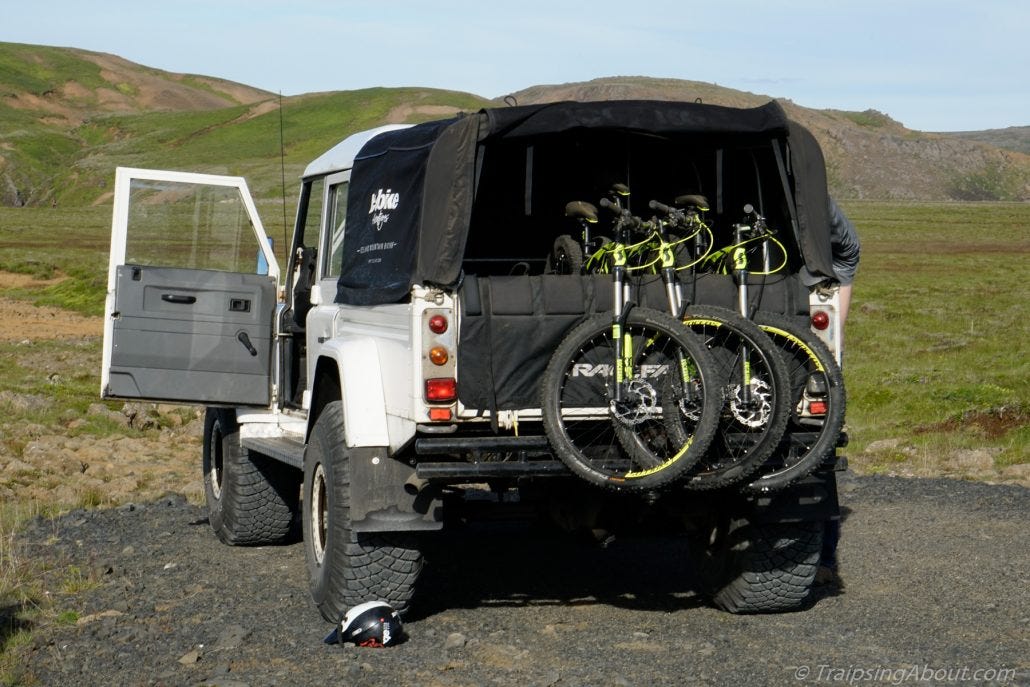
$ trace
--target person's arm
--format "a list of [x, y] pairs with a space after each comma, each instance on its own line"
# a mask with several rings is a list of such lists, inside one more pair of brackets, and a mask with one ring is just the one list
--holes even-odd
[[852, 291], [852, 283], [858, 267], [860, 256], [860, 243], [853, 223], [847, 218], [832, 198], [829, 201], [831, 242], [833, 254], [833, 266], [834, 272], [840, 285], [840, 307], [841, 327], [846, 320], [849, 308]]

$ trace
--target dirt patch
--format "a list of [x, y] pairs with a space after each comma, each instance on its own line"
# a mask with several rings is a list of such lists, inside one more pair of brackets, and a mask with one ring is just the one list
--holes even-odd
[[432, 105], [416, 106], [405, 104], [393, 108], [388, 114], [386, 118], [387, 123], [395, 124], [408, 122], [411, 117], [417, 115], [426, 115], [434, 117], [444, 117], [456, 114], [460, 111], [459, 108], [448, 106]]
[[1016, 408], [1003, 406], [985, 411], [967, 411], [957, 418], [953, 418], [946, 421], [918, 427], [915, 431], [921, 434], [945, 432], [972, 431], [982, 435], [988, 439], [997, 439], [1014, 430], [1027, 426], [1030, 422], [1030, 415], [1025, 408]]
[[27, 341], [67, 338], [76, 338], [101, 335], [103, 330], [103, 318], [85, 316], [57, 308], [33, 305], [25, 302], [0, 298], [0, 318], [9, 325], [0, 329], [0, 341]]
[[[0, 341], [21, 341], [48, 340], [62, 338], [77, 338], [101, 335], [103, 330], [103, 318], [85, 316], [59, 308], [34, 305], [30, 303], [0, 297], [0, 318], [9, 325], [0, 329]], [[30, 275], [5, 272], [0, 272], [0, 289], [44, 288], [64, 281], [68, 277], [60, 274], [50, 279], [37, 279]]]

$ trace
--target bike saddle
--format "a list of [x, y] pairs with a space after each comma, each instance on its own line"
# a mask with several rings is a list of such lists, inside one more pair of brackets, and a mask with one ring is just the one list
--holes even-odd
[[701, 211], [707, 211], [709, 207], [708, 199], [704, 196], [699, 194], [686, 194], [677, 197], [674, 202], [676, 206], [685, 207], [694, 207]]
[[565, 215], [571, 217], [582, 219], [592, 223], [598, 221], [597, 212], [597, 208], [590, 203], [583, 201], [572, 201], [567, 204], [565, 208]]

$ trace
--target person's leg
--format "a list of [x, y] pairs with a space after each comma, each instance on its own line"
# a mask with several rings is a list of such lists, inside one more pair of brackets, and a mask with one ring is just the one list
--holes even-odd
[[843, 589], [843, 582], [839, 575], [837, 549], [840, 533], [840, 519], [826, 521], [824, 527], [823, 541], [819, 564], [817, 570], [815, 580], [815, 585], [834, 585], [839, 589]]

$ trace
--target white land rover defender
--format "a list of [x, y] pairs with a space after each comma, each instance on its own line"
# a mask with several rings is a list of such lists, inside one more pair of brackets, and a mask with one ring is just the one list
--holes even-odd
[[[124, 168], [117, 169], [102, 375], [102, 397], [206, 405], [203, 470], [211, 526], [226, 545], [260, 545], [289, 539], [301, 520], [312, 597], [324, 618], [335, 623], [349, 606], [379, 598], [404, 611], [416, 592], [426, 538], [446, 536], [448, 521], [465, 515], [470, 503], [520, 517], [562, 510], [566, 525], [629, 527], [642, 509], [688, 531], [702, 590], [720, 607], [737, 613], [798, 609], [810, 592], [826, 521], [839, 518], [835, 478], [842, 425], [822, 420], [828, 405], [843, 417], [843, 389], [833, 356], [809, 343], [790, 382], [789, 418], [762, 469], [710, 485], [689, 474], [660, 488], [624, 491], [615, 479], [601, 489], [588, 485], [561, 460], [542, 421], [541, 380], [556, 349], [576, 325], [612, 310], [612, 277], [603, 270], [556, 268], [555, 239], [577, 235], [577, 224], [565, 212], [570, 200], [595, 202], [617, 183], [633, 190], [626, 209], [645, 214], [649, 199], [671, 204], [679, 197], [704, 198], [710, 248], [728, 245], [748, 203], [775, 229], [784, 253], [781, 269], [749, 275], [743, 298], [738, 276], [693, 270], [679, 272], [685, 302], [774, 315], [797, 326], [782, 346], [783, 358], [814, 322], [830, 350], [839, 352], [823, 158], [813, 137], [773, 103], [751, 110], [690, 103], [623, 101], [500, 108], [412, 126], [386, 126], [350, 136], [310, 164], [303, 175], [294, 235], [282, 274], [243, 178]], [[631, 279], [640, 306], [668, 309], [656, 270], [638, 270]], [[628, 450], [622, 438], [605, 450], [615, 461]], [[790, 474], [793, 457], [804, 454], [810, 466]], [[678, 411], [652, 405], [648, 413], [667, 419]], [[612, 425], [603, 400], [595, 424]], [[606, 381], [614, 376], [597, 366], [583, 369]], [[728, 397], [719, 421], [735, 422]]]

